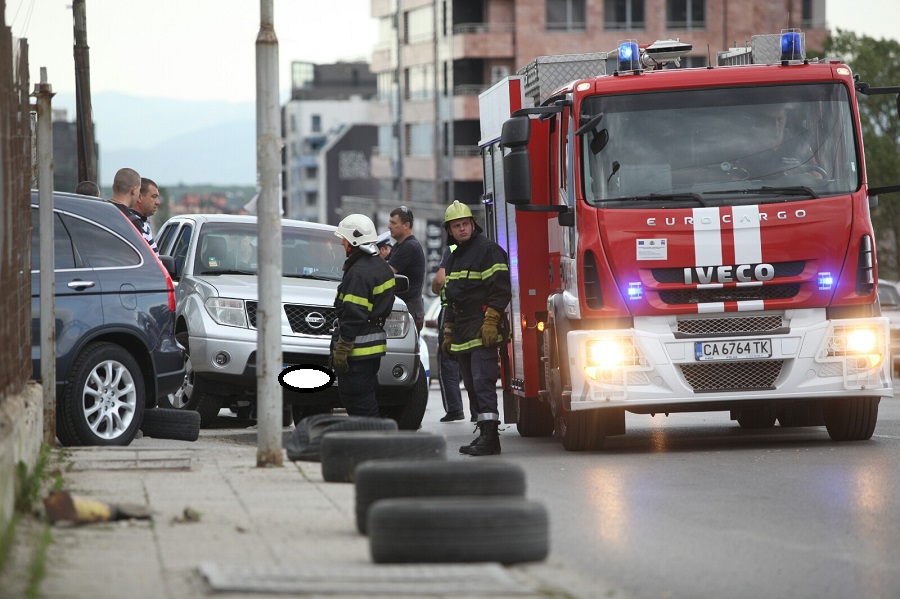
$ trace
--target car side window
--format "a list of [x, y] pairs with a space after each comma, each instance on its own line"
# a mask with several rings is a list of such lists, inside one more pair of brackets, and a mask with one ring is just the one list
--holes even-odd
[[180, 276], [183, 272], [184, 266], [191, 241], [192, 229], [191, 225], [184, 225], [181, 229], [171, 252], [172, 257], [175, 259], [176, 267], [176, 272]]
[[[68, 232], [63, 225], [59, 215], [54, 213], [54, 254], [55, 270], [75, 269], [75, 259], [72, 241]], [[31, 271], [40, 271], [40, 248], [39, 225], [39, 212], [38, 208], [32, 208], [31, 265]]]
[[164, 226], [157, 238], [157, 246], [159, 249], [161, 255], [171, 255], [168, 250], [168, 246], [171, 239], [178, 227], [177, 223]]
[[134, 247], [110, 231], [94, 224], [71, 215], [66, 214], [62, 216], [64, 224], [69, 231], [77, 251], [93, 268], [125, 267], [140, 265], [141, 257]]

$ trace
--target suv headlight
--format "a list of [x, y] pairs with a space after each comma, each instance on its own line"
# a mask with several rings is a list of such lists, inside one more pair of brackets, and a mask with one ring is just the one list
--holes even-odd
[[215, 322], [221, 325], [248, 328], [247, 320], [243, 300], [226, 298], [214, 298], [206, 299], [205, 306], [208, 313]]
[[388, 338], [401, 338], [405, 337], [409, 329], [410, 319], [407, 312], [393, 311], [389, 315], [385, 320], [384, 329]]

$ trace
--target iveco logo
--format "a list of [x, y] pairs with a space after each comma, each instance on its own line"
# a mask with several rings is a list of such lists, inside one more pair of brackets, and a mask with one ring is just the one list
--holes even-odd
[[764, 263], [753, 265], [731, 265], [684, 268], [684, 284], [698, 283], [702, 284], [739, 282], [766, 281], [773, 279], [775, 274], [773, 265]]
[[311, 328], [315, 329], [319, 329], [323, 327], [326, 323], [326, 319], [321, 313], [315, 312], [311, 312], [306, 316], [305, 321]]

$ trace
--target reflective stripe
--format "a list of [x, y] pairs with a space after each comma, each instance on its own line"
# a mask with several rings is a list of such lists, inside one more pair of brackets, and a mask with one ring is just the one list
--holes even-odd
[[507, 271], [509, 270], [507, 265], [503, 263], [496, 263], [486, 270], [482, 271], [478, 271], [462, 270], [450, 273], [447, 277], [447, 280], [460, 280], [464, 279], [473, 280], [482, 280], [486, 279], [500, 271]]
[[349, 355], [358, 357], [359, 356], [366, 356], [375, 354], [380, 353], [386, 353], [386, 344], [381, 344], [373, 346], [365, 347], [355, 347], [351, 351]]
[[368, 311], [371, 312], [373, 306], [372, 302], [369, 302], [367, 298], [362, 297], [350, 294], [339, 294], [339, 300], [345, 303], [349, 303], [359, 305], [367, 308]]
[[365, 335], [358, 335], [354, 340], [354, 344], [361, 344], [380, 341], [385, 341], [387, 337], [386, 333], [384, 331]]
[[483, 345], [480, 338], [477, 338], [461, 344], [455, 344], [451, 343], [450, 350], [452, 352], [459, 352], [463, 351], [477, 347], [481, 347]]
[[373, 289], [373, 294], [378, 295], [394, 287], [395, 285], [395, 279], [391, 278], [391, 279], [384, 283], [380, 285], [375, 286]]
[[499, 414], [490, 412], [484, 412], [478, 414], [477, 420], [478, 422], [485, 421], [499, 421]]

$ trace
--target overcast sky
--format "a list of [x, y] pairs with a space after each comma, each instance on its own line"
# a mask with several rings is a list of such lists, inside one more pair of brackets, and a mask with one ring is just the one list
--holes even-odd
[[[255, 101], [255, 42], [259, 27], [259, 2], [255, 0], [87, 0], [87, 23], [92, 92], [118, 91], [138, 95], [200, 100]], [[279, 43], [281, 97], [289, 91], [289, 64], [293, 59], [323, 63], [341, 60], [369, 59], [377, 37], [376, 22], [370, 18], [370, 0], [274, 0], [275, 28]], [[6, 0], [6, 24], [11, 25], [15, 36], [28, 38], [32, 83], [39, 82], [39, 67], [48, 68], [48, 81], [56, 92], [74, 92], [73, 30], [70, 0]], [[828, 25], [880, 38], [898, 39], [900, 28], [900, 2], [896, 0], [826, 0]], [[886, 86], [899, 82], [880, 82]]]

